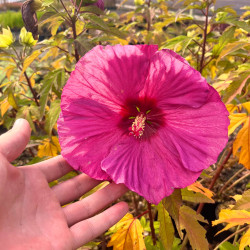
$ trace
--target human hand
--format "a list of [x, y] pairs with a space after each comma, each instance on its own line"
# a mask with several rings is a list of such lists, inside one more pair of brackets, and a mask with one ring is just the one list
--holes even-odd
[[64, 207], [61, 206], [77, 199], [101, 182], [93, 179], [86, 175], [82, 174], [55, 186], [50, 189], [48, 183], [61, 177], [72, 170], [72, 169], [62, 157], [58, 156], [43, 162], [28, 166], [14, 167], [9, 163], [21, 154], [28, 142], [30, 137], [30, 128], [28, 122], [23, 119], [19, 119], [15, 124], [13, 128], [8, 132], [0, 136], [0, 235], [1, 249], [16, 250], [38, 249], [47, 250], [47, 249], [60, 250], [76, 249], [95, 238], [121, 219], [128, 212], [128, 207], [125, 202], [121, 202], [96, 215], [97, 213], [126, 192], [127, 188], [123, 185], [111, 184], [80, 201], [68, 205]]

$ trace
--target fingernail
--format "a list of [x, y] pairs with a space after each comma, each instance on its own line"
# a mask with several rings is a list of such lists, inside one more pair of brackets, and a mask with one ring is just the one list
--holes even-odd
[[13, 126], [14, 129], [20, 127], [24, 125], [25, 122], [26, 124], [26, 120], [21, 118], [20, 118], [16, 120]]

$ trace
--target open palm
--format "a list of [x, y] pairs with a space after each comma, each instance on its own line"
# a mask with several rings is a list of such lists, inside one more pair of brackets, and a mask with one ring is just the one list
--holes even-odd
[[94, 180], [84, 174], [79, 175], [52, 188], [49, 187], [48, 182], [59, 178], [72, 170], [65, 160], [60, 156], [51, 159], [31, 166], [15, 167], [9, 163], [20, 155], [29, 141], [30, 133], [30, 128], [27, 121], [21, 119], [14, 125], [13, 129], [0, 137], [0, 240], [2, 249], [56, 249], [76, 249], [101, 234], [123, 217], [126, 213], [128, 209], [127, 204], [123, 202], [117, 204], [98, 214], [96, 214], [127, 191], [126, 187], [122, 185], [111, 184], [82, 200], [63, 207], [61, 207], [77, 199], [85, 193], [101, 182]]

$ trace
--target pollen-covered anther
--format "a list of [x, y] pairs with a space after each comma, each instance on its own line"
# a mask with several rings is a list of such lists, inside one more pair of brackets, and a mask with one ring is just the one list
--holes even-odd
[[131, 135], [135, 135], [133, 136], [138, 137], [140, 138], [143, 134], [145, 126], [146, 118], [144, 115], [145, 114], [140, 114], [136, 116], [134, 121], [131, 126], [130, 128], [129, 126], [129, 131], [132, 131], [128, 134]]

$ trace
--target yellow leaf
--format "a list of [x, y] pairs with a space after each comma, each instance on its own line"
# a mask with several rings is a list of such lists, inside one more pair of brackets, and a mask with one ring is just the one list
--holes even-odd
[[227, 104], [226, 107], [229, 113], [233, 113], [233, 112], [238, 110], [238, 107], [233, 104]]
[[250, 102], [246, 102], [240, 105], [242, 106], [242, 107], [247, 110], [247, 111], [250, 115]]
[[16, 67], [15, 65], [8, 65], [5, 69], [7, 78], [8, 78], [9, 81], [11, 76], [11, 75], [13, 71]]
[[241, 148], [239, 159], [239, 163], [243, 164], [247, 169], [250, 169], [250, 134], [249, 129], [250, 131], [249, 122], [249, 121], [250, 118], [248, 116], [245, 120], [243, 127], [241, 129], [237, 135], [235, 142], [234, 140], [233, 149], [233, 155], [235, 156], [238, 150]]
[[113, 227], [109, 230], [112, 231], [115, 227], [117, 230], [112, 236], [107, 246], [109, 247], [113, 246], [113, 250], [122, 250], [126, 249], [133, 250], [146, 250], [145, 244], [143, 238], [143, 229], [141, 225], [139, 220], [135, 218], [130, 214], [128, 213]]
[[2, 118], [3, 117], [5, 113], [6, 113], [10, 106], [9, 102], [8, 101], [6, 97], [0, 104], [1, 114]]
[[250, 224], [250, 212], [243, 210], [238, 210], [222, 209], [220, 213], [219, 214], [219, 219], [212, 222], [212, 224], [213, 226], [221, 223], [228, 223], [225, 228], [218, 232], [217, 234], [229, 229], [232, 227], [239, 225], [244, 225], [245, 223]]
[[236, 128], [242, 124], [247, 120], [247, 114], [245, 113], [233, 113], [232, 115], [232, 112], [229, 116], [230, 121], [230, 125], [228, 127], [228, 133], [229, 135], [233, 133]]
[[41, 145], [38, 146], [38, 151], [37, 156], [42, 158], [42, 157], [46, 156], [51, 157], [57, 156], [59, 153], [61, 151], [59, 142], [57, 137], [53, 135], [51, 139], [46, 138]]
[[24, 60], [22, 74], [21, 72], [21, 76], [24, 72], [30, 65], [41, 53], [42, 52], [37, 50], [35, 51], [29, 56]]
[[240, 242], [239, 250], [244, 250], [246, 246], [250, 246], [250, 229], [247, 229], [249, 230], [245, 233]]
[[210, 199], [213, 200], [212, 197], [215, 194], [212, 191], [204, 187], [203, 187], [201, 183], [197, 181], [198, 182], [196, 182], [186, 188], [189, 188], [187, 189], [195, 192], [198, 192], [204, 195]]

